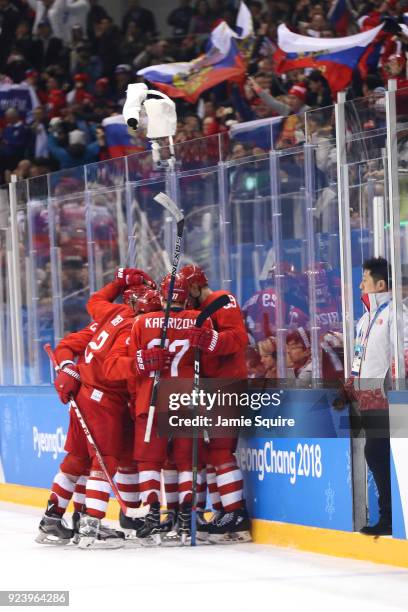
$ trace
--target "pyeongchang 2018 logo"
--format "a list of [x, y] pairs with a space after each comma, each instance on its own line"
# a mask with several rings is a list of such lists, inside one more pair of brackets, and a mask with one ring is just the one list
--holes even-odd
[[33, 448], [39, 459], [43, 454], [48, 453], [52, 454], [52, 458], [56, 460], [59, 454], [65, 453], [64, 449], [66, 438], [66, 434], [65, 434], [62, 426], [58, 427], [54, 433], [40, 432], [36, 426], [33, 426]]

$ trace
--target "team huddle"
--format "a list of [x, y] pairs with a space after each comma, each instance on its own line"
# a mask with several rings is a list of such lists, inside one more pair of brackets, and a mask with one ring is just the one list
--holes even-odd
[[[187, 265], [177, 274], [170, 298], [171, 274], [164, 277], [158, 289], [153, 279], [141, 269], [119, 268], [113, 281], [91, 296], [86, 307], [93, 322], [81, 331], [69, 334], [56, 347], [54, 356], [59, 366], [55, 386], [62, 403], [71, 402], [69, 427], [65, 449], [67, 453], [53, 482], [47, 507], [39, 526], [38, 542], [50, 544], [75, 544], [81, 548], [118, 548], [126, 545], [149, 546], [170, 543], [184, 543], [190, 538], [193, 518], [197, 539], [217, 543], [250, 541], [249, 522], [243, 495], [243, 479], [234, 454], [237, 442], [236, 437], [199, 437], [197, 462], [193, 487], [193, 439], [189, 437], [159, 435], [157, 412], [150, 424], [148, 417], [155, 377], [193, 381], [196, 349], [200, 355], [200, 378], [242, 380], [247, 379], [246, 352], [248, 340], [241, 311], [234, 297], [225, 291], [211, 291], [204, 273], [198, 266]], [[103, 524], [111, 491], [109, 480], [114, 478], [121, 499], [127, 508], [141, 510], [137, 518], [131, 518], [121, 510], [119, 517], [120, 531]], [[229, 295], [228, 303], [211, 314], [201, 327], [196, 326], [197, 317], [222, 295]], [[90, 443], [74, 409], [76, 404], [101, 456]], [[161, 349], [161, 336], [168, 300], [170, 308], [165, 345]], [[63, 516], [72, 498], [74, 509], [71, 528], [65, 523]], [[209, 521], [204, 516], [208, 488], [213, 514]], [[164, 485], [165, 499], [161, 500], [161, 477]], [[165, 503], [166, 515], [161, 519], [161, 508]], [[122, 294], [123, 304], [114, 302]]]

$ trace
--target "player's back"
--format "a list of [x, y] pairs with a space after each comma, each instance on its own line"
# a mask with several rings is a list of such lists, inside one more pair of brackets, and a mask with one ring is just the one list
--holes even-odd
[[[172, 310], [169, 318], [166, 341], [166, 346], [172, 357], [170, 369], [161, 371], [161, 379], [177, 378], [185, 380], [193, 378], [194, 370], [194, 352], [187, 337], [187, 329], [195, 325], [196, 320], [200, 312], [196, 310]], [[160, 346], [160, 340], [164, 319], [164, 312], [155, 312], [139, 315], [135, 320], [132, 330], [128, 355], [137, 357], [137, 350], [156, 347]], [[148, 408], [150, 400], [154, 374], [152, 371], [151, 376], [139, 380], [137, 396], [137, 412], [145, 412]], [[201, 360], [205, 370], [206, 357], [202, 355]], [[211, 327], [211, 323], [207, 320], [203, 326]]]
[[100, 325], [85, 349], [85, 362], [80, 365], [80, 369], [81, 381], [83, 385], [101, 392], [105, 395], [110, 397], [113, 402], [117, 402], [124, 401], [127, 397], [127, 381], [109, 381], [103, 374], [103, 364], [113, 345], [117, 334], [125, 328], [131, 329], [133, 322], [133, 318], [129, 318], [123, 317], [120, 313], [108, 319], [101, 325]]
[[224, 336], [222, 343], [223, 350], [217, 352], [217, 360], [213, 357], [208, 361], [206, 369], [206, 375], [211, 378], [221, 378], [246, 379], [247, 375], [247, 369], [245, 355], [245, 350], [248, 344], [248, 335], [246, 331], [242, 312], [235, 297], [227, 291], [223, 290], [218, 290], [212, 292], [201, 305], [201, 309], [204, 310], [221, 295], [227, 295], [231, 301], [228, 304], [221, 308], [211, 315], [211, 321], [215, 330], [221, 333], [228, 332], [228, 338]]

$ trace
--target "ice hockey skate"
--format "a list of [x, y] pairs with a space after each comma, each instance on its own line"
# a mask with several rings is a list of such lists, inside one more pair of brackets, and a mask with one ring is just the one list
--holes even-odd
[[197, 511], [196, 520], [196, 537], [197, 541], [204, 542], [208, 542], [209, 530], [210, 526], [213, 522], [217, 522], [221, 515], [221, 511], [216, 510], [209, 521], [207, 521], [204, 515], [206, 513], [203, 511]]
[[110, 549], [122, 548], [125, 543], [125, 537], [123, 532], [109, 528], [101, 524], [101, 519], [99, 519], [85, 514], [80, 517], [78, 525], [78, 539], [77, 543], [79, 548], [84, 549]]
[[126, 543], [126, 547], [141, 547], [137, 537], [137, 530], [141, 528], [144, 524], [144, 518], [133, 518], [127, 517], [120, 509], [119, 520], [120, 527], [121, 527], [125, 537]]
[[39, 525], [39, 532], [35, 540], [36, 542], [45, 544], [58, 545], [62, 545], [69, 544], [75, 532], [67, 526], [61, 516], [57, 514], [44, 514]]
[[215, 521], [210, 523], [208, 531], [208, 538], [211, 543], [222, 544], [227, 544], [251, 542], [252, 538], [250, 532], [250, 524], [248, 515], [245, 509], [240, 509], [229, 513], [224, 513]]
[[160, 505], [158, 501], [150, 505], [150, 510], [146, 517], [142, 526], [137, 530], [136, 534], [139, 541], [142, 546], [150, 547], [151, 546], [161, 546], [160, 519]]
[[179, 544], [179, 537], [177, 532], [178, 516], [178, 510], [170, 510], [167, 512], [167, 516], [165, 520], [161, 521], [160, 525], [162, 545], [170, 546]]

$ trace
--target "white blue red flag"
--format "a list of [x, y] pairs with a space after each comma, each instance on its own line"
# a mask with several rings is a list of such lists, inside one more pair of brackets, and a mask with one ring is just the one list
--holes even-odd
[[112, 158], [125, 156], [145, 149], [143, 147], [136, 145], [131, 135], [130, 135], [128, 127], [122, 115], [115, 115], [105, 118], [102, 122], [102, 127], [104, 128], [106, 144], [110, 155]]
[[173, 98], [181, 97], [194, 104], [202, 92], [224, 81], [232, 81], [239, 82], [244, 78], [246, 67], [245, 63], [238, 49], [236, 42], [237, 35], [225, 22], [221, 22], [212, 32], [206, 52], [190, 62], [179, 62], [156, 65], [139, 70], [137, 74], [143, 77], [160, 90]]
[[320, 70], [328, 82], [331, 89], [334, 94], [346, 88], [351, 81], [353, 70], [357, 68], [361, 57], [367, 48], [374, 40], [383, 27], [382, 24], [369, 30], [350, 36], [335, 38], [317, 38], [300, 35], [289, 30], [283, 23], [278, 28], [278, 49], [274, 55], [275, 70], [280, 74], [300, 68], [312, 68]]

